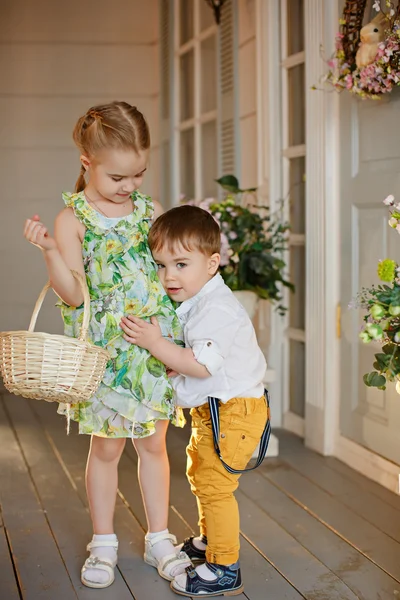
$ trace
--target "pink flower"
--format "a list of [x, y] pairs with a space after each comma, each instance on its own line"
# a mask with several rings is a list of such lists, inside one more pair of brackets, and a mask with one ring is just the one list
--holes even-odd
[[228, 265], [230, 261], [229, 256], [229, 251], [230, 249], [229, 242], [225, 234], [221, 232], [221, 245], [220, 254], [221, 258], [220, 263], [221, 266], [226, 266]]
[[210, 212], [210, 205], [214, 203], [216, 199], [212, 198], [206, 198], [198, 203], [198, 206], [203, 209], [209, 212]]
[[384, 204], [388, 206], [393, 206], [394, 202], [394, 196], [392, 195], [388, 195], [383, 201]]

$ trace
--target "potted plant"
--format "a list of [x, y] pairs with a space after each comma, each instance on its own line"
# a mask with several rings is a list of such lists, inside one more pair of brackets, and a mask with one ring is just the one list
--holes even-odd
[[285, 276], [286, 264], [282, 256], [287, 247], [287, 234], [290, 226], [283, 218], [282, 202], [277, 213], [270, 214], [269, 207], [257, 205], [255, 201], [256, 188], [241, 189], [237, 177], [227, 174], [216, 181], [228, 193], [221, 202], [211, 197], [199, 202], [190, 201], [210, 212], [219, 224], [221, 229], [221, 259], [220, 272], [225, 282], [236, 295], [247, 310], [252, 319], [259, 299], [268, 299], [276, 308], [281, 315], [285, 314], [286, 308], [283, 304], [282, 285], [294, 291], [294, 286]]

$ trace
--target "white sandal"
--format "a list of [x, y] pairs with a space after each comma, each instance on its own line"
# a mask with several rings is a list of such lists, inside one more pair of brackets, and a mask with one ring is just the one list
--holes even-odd
[[[174, 577], [185, 572], [185, 568], [192, 566], [191, 560], [185, 552], [181, 551], [177, 553], [170, 554], [158, 560], [153, 556], [152, 551], [153, 546], [159, 542], [165, 540], [169, 540], [174, 545], [178, 544], [175, 536], [169, 533], [161, 534], [150, 540], [145, 537], [145, 546], [144, 561], [148, 564], [156, 568], [161, 577], [169, 581], [173, 581]], [[171, 575], [171, 570], [180, 565], [181, 570], [174, 572], [174, 576]]]
[[[86, 586], [92, 588], [105, 588], [110, 586], [114, 582], [115, 578], [114, 570], [117, 563], [117, 558], [114, 562], [107, 558], [104, 559], [91, 555], [86, 560], [81, 571], [81, 582]], [[104, 571], [109, 575], [109, 580], [103, 583], [93, 582], [85, 578], [84, 575], [88, 569]], [[118, 541], [92, 541], [87, 545], [87, 549], [90, 553], [93, 548], [106, 547], [113, 547], [117, 553], [118, 547]]]

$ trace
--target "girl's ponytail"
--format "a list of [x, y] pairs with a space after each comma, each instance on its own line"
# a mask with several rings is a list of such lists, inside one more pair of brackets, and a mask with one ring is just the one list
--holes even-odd
[[86, 186], [86, 183], [84, 175], [85, 175], [85, 170], [82, 164], [81, 166], [80, 173], [75, 185], [75, 193], [78, 193], [84, 190]]

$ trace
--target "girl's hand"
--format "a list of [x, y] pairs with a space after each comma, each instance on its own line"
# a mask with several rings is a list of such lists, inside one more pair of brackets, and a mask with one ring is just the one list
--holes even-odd
[[158, 341], [163, 339], [161, 330], [156, 317], [151, 317], [151, 322], [149, 323], [130, 314], [128, 317], [123, 317], [120, 324], [121, 327], [124, 332], [124, 339], [129, 342], [137, 345], [150, 351], [156, 346]]
[[57, 244], [54, 238], [50, 236], [46, 227], [41, 223], [38, 215], [34, 215], [31, 219], [27, 219], [25, 223], [24, 230], [24, 237], [31, 243], [39, 248], [44, 251], [49, 251], [53, 250], [57, 248]]

